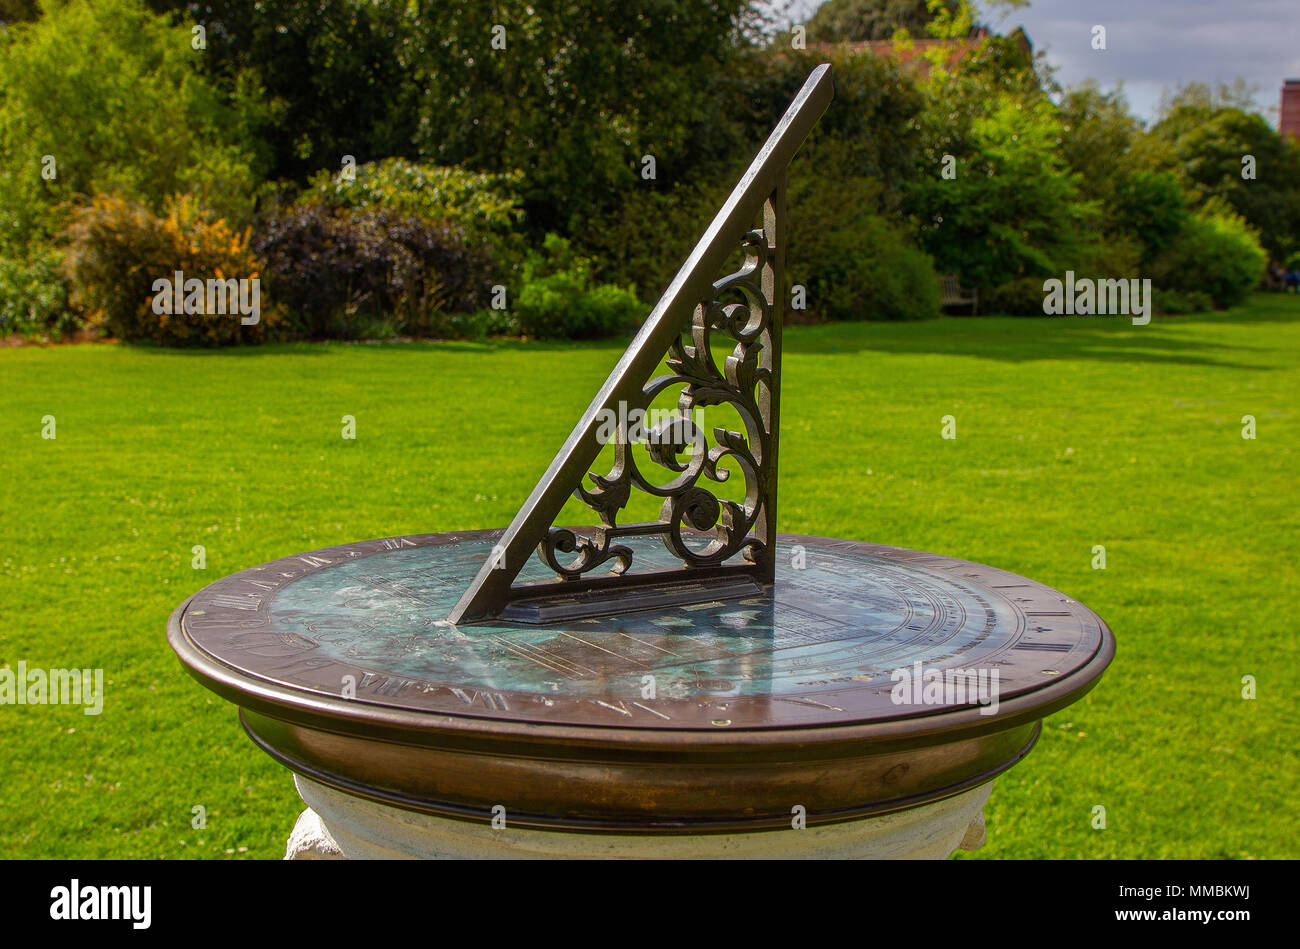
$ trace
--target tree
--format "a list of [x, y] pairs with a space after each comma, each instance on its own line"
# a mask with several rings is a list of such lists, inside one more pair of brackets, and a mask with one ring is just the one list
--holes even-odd
[[912, 208], [919, 218], [922, 244], [935, 258], [939, 271], [958, 273], [965, 284], [988, 289], [1021, 277], [1045, 275], [1074, 266], [1086, 256], [1096, 208], [1079, 194], [1078, 176], [1071, 172], [1056, 148], [1060, 125], [1049, 102], [1044, 101], [1028, 106], [1000, 96], [985, 113], [972, 121], [964, 158], [955, 163], [955, 177], [943, 178], [941, 161], [924, 171], [913, 191]]
[[1223, 200], [1259, 233], [1261, 243], [1273, 259], [1280, 260], [1300, 248], [1300, 146], [1283, 140], [1260, 114], [1222, 103], [1224, 97], [1208, 98], [1201, 89], [1188, 96], [1184, 90], [1153, 129], [1153, 136], [1165, 144], [1163, 167], [1179, 175], [1193, 208], [1201, 208], [1214, 198]]
[[0, 0], [0, 26], [11, 23], [36, 20], [40, 14], [40, 8], [36, 0]]
[[[1060, 112], [1063, 132], [1060, 150], [1070, 168], [1077, 173], [1081, 194], [1103, 210], [1098, 224], [1102, 237], [1100, 248], [1137, 248], [1132, 259], [1123, 260], [1123, 254], [1112, 253], [1104, 263], [1135, 268], [1146, 265], [1173, 240], [1187, 221], [1187, 206], [1177, 177], [1168, 171], [1158, 170], [1161, 147], [1153, 144], [1141, 121], [1131, 114], [1121, 88], [1105, 93], [1090, 81], [1062, 93]], [[1112, 276], [1128, 275], [1116, 272]]]
[[574, 211], [593, 208], [642, 179], [646, 155], [655, 160], [655, 176], [674, 173], [658, 163], [686, 149], [686, 137], [696, 116], [704, 114], [711, 80], [736, 49], [746, 0], [655, 0], [634, 5], [612, 5], [600, 0], [564, 0], [535, 7], [524, 0], [508, 0], [494, 5], [464, 4], [421, 8], [413, 15], [407, 51], [414, 85], [420, 92], [416, 140], [422, 156], [439, 164], [461, 164], [486, 172], [525, 171], [525, 206], [534, 230], [567, 232]]
[[207, 48], [198, 56], [204, 70], [228, 91], [243, 85], [259, 86], [271, 108], [256, 132], [269, 148], [270, 176], [302, 182], [319, 169], [338, 170], [344, 155], [352, 155], [358, 163], [391, 156], [415, 157], [416, 91], [404, 56], [410, 37], [409, 4], [387, 0], [316, 0], [308, 5], [295, 0], [208, 0], [204, 2], [150, 0], [155, 10], [168, 12], [183, 28], [204, 27]]
[[135, 0], [98, 0], [88, 3], [54, 3], [38, 21], [11, 26], [0, 42], [0, 206], [0, 245], [48, 239], [61, 224], [56, 208], [66, 200], [108, 191], [147, 203], [157, 211], [172, 193], [199, 192], [216, 211], [236, 219], [249, 215], [259, 168], [243, 113], [226, 107], [214, 87], [200, 75], [190, 31], [170, 26]]
[[[805, 24], [808, 42], [849, 42], [890, 40], [899, 29], [905, 29], [914, 37], [925, 36], [927, 27], [933, 16], [927, 0], [826, 0]], [[944, 6], [952, 13], [956, 13], [959, 6], [958, 0], [944, 0]]]
[[1021, 277], [1041, 276], [1078, 266], [1091, 257], [1096, 241], [1097, 204], [1084, 196], [1080, 176], [1070, 168], [1060, 147], [1064, 134], [1060, 111], [1046, 96], [1034, 65], [1026, 65], [1014, 41], [991, 36], [966, 56], [955, 71], [935, 66], [923, 87], [928, 101], [920, 121], [923, 143], [918, 164], [909, 185], [906, 206], [917, 222], [921, 244], [934, 258], [938, 271], [957, 273], [965, 285], [990, 289]]
[[1088, 196], [1109, 203], [1113, 200], [1117, 186], [1117, 165], [1126, 173], [1137, 169], [1129, 167], [1140, 160], [1134, 154], [1134, 145], [1144, 134], [1141, 122], [1130, 113], [1121, 88], [1104, 93], [1092, 81], [1063, 92], [1060, 108], [1062, 127], [1061, 151], [1071, 168], [1080, 174], [1082, 188]]

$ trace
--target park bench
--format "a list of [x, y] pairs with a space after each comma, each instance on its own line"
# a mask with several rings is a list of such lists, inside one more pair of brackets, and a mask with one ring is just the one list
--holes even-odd
[[971, 315], [978, 315], [978, 290], [967, 290], [961, 287], [957, 275], [953, 274], [941, 275], [941, 307], [960, 305], [971, 305]]

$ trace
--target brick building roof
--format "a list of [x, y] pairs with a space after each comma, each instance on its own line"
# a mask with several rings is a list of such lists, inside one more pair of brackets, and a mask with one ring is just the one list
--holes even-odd
[[[927, 73], [931, 64], [927, 55], [936, 49], [948, 52], [943, 62], [946, 67], [951, 68], [975, 48], [990, 34], [982, 28], [972, 35], [962, 39], [913, 38], [909, 44], [897, 44], [892, 40], [866, 41], [851, 41], [836, 43], [822, 42], [808, 43], [808, 49], [827, 52], [837, 49], [846, 49], [851, 52], [893, 58], [902, 64]], [[1032, 45], [1023, 28], [1017, 28], [1009, 37], [1017, 41], [1027, 58], [1032, 57]]]

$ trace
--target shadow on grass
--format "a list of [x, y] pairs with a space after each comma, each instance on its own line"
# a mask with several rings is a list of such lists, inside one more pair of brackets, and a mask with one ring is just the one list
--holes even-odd
[[1254, 292], [1245, 304], [1222, 311], [1204, 313], [1186, 317], [1177, 318], [1211, 323], [1276, 322], [1300, 322], [1300, 294], [1289, 294], [1282, 292]]
[[851, 354], [864, 351], [885, 353], [961, 355], [1012, 362], [1060, 359], [1139, 363], [1166, 363], [1252, 370], [1284, 369], [1278, 346], [1263, 341], [1259, 346], [1230, 343], [1177, 332], [1198, 325], [1226, 325], [1243, 326], [1253, 323], [1300, 322], [1300, 298], [1292, 297], [1290, 305], [1273, 303], [1277, 296], [1260, 294], [1246, 306], [1218, 313], [1154, 319], [1146, 326], [1133, 325], [1128, 318], [943, 317], [938, 320], [914, 323], [857, 323], [825, 324], [787, 333], [783, 342], [785, 352], [804, 354]]
[[[1300, 296], [1257, 293], [1246, 305], [1218, 313], [1153, 319], [1148, 326], [1134, 326], [1127, 317], [944, 317], [919, 323], [855, 322], [788, 326], [782, 345], [791, 354], [851, 354], [866, 352], [909, 354], [961, 355], [1012, 362], [1060, 359], [1136, 363], [1166, 363], [1255, 370], [1283, 369], [1278, 346], [1232, 344], [1177, 332], [1182, 328], [1260, 323], [1300, 323]], [[322, 357], [341, 354], [357, 347], [379, 347], [387, 354], [466, 353], [609, 353], [613, 359], [627, 346], [632, 334], [605, 340], [580, 341], [497, 338], [466, 340], [301, 341], [213, 349], [164, 347], [147, 343], [120, 344], [134, 352], [205, 359], [269, 357], [285, 353]], [[1251, 362], [1234, 361], [1233, 354], [1255, 360]]]
[[190, 347], [168, 347], [146, 342], [118, 343], [122, 348], [136, 353], [199, 358], [220, 358], [233, 357], [254, 358], [288, 354], [323, 357], [341, 354], [358, 348], [376, 348], [388, 353], [418, 354], [432, 352], [469, 353], [518, 352], [580, 352], [584, 351], [620, 353], [631, 339], [579, 341], [556, 340], [540, 341], [505, 337], [476, 340], [428, 340], [418, 339], [343, 341], [338, 340], [298, 341], [210, 348]]

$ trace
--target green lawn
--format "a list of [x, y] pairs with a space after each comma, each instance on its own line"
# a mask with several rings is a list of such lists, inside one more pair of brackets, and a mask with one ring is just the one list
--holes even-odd
[[[965, 557], [1025, 574], [1080, 598], [1109, 621], [1118, 638], [1118, 658], [1092, 695], [1048, 720], [1036, 750], [995, 785], [984, 857], [1294, 857], [1300, 854], [1296, 639], [1296, 519], [1300, 298], [1271, 295], [1224, 314], [1132, 324], [1116, 319], [946, 319], [915, 325], [839, 325], [788, 329], [783, 396], [781, 529], [874, 541]], [[190, 592], [228, 573], [293, 552], [382, 535], [505, 525], [617, 356], [622, 345], [494, 344], [292, 345], [245, 351], [192, 353], [107, 345], [0, 350], [3, 549], [0, 576], [0, 664], [105, 669], [106, 705], [98, 717], [64, 706], [0, 706], [0, 857], [279, 857], [300, 805], [287, 773], [244, 737], [232, 708], [185, 675], [164, 640], [167, 615]], [[193, 545], [207, 546], [207, 571], [190, 568]], [[940, 439], [942, 416], [956, 416], [957, 440]], [[357, 440], [341, 439], [341, 416], [356, 417]], [[1258, 698], [1243, 701], [1241, 678], [1256, 676]], [[57, 439], [40, 437], [44, 415], [57, 417]], [[1242, 439], [1242, 416], [1257, 419], [1258, 438]], [[1106, 807], [1107, 829], [1091, 829], [1091, 810]], [[207, 828], [191, 829], [193, 806], [207, 809]], [[1091, 569], [1096, 544], [1106, 546], [1107, 569]]]

